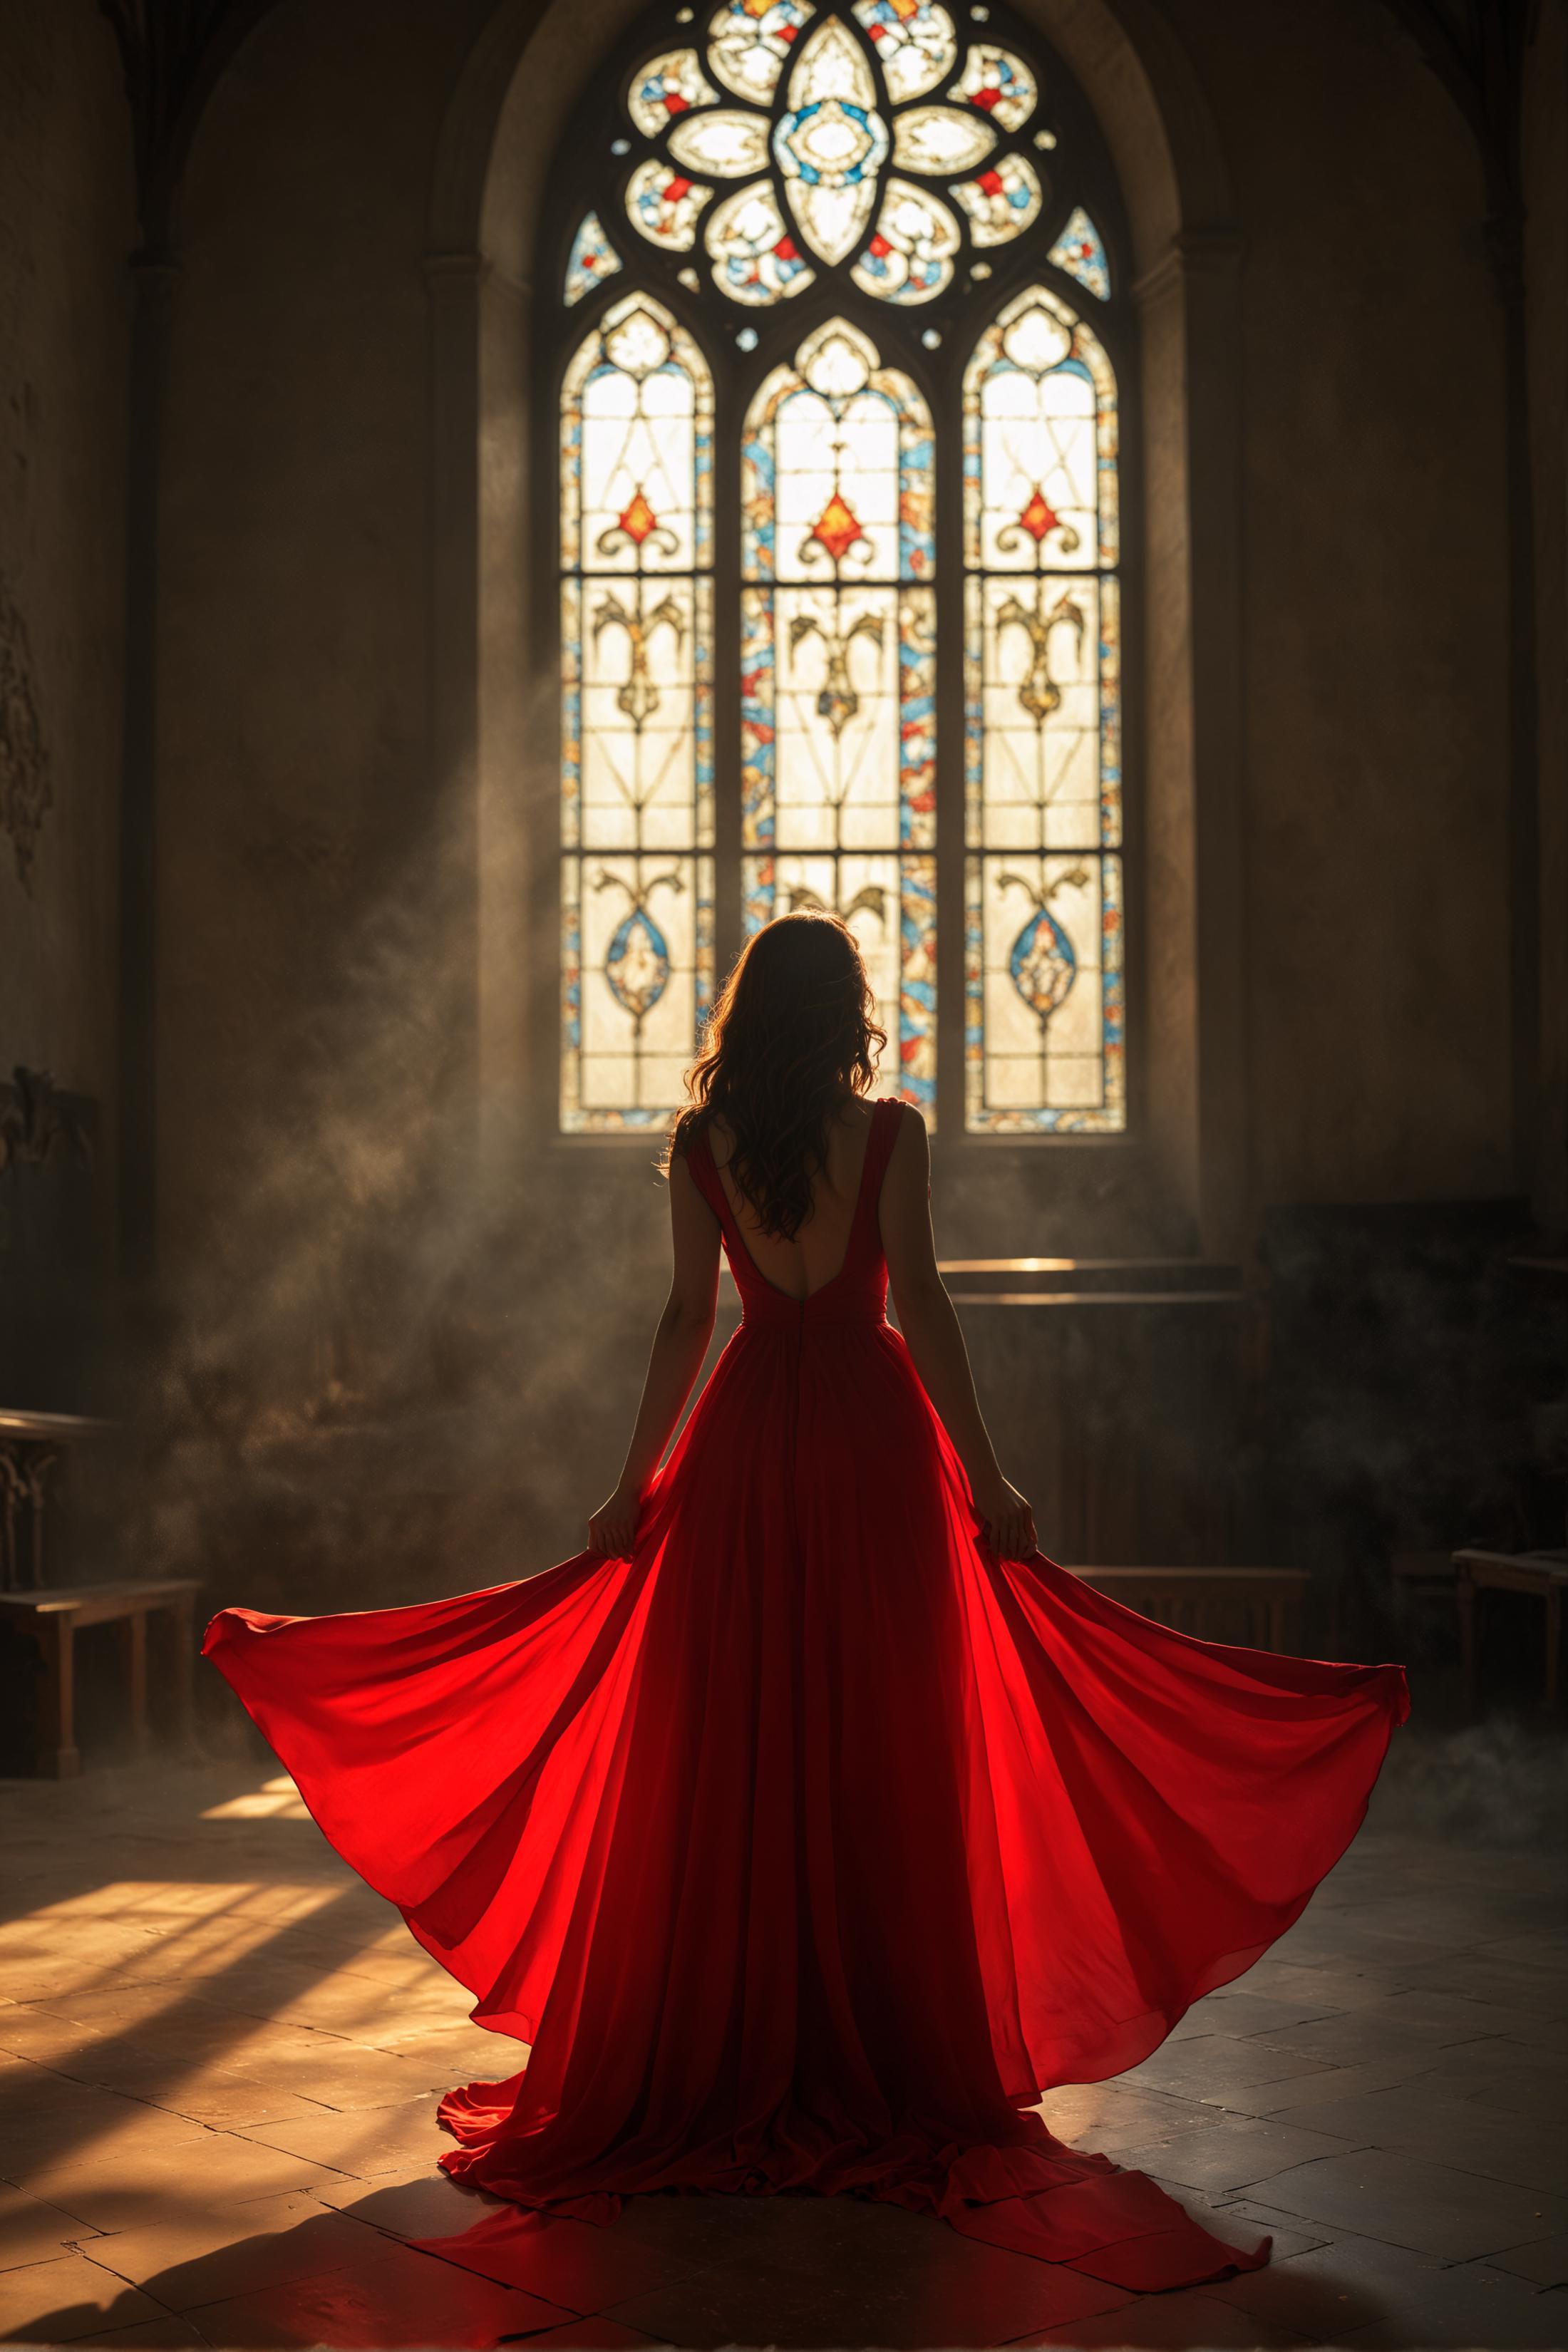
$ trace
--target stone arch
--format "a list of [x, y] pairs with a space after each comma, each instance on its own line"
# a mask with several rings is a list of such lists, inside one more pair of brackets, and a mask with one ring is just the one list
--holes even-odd
[[[1147, 1075], [1139, 1134], [1109, 1141], [1080, 1140], [1052, 1159], [1052, 1189], [1072, 1197], [1121, 1201], [1125, 1243], [1235, 1254], [1247, 1226], [1244, 1001], [1237, 300], [1240, 251], [1228, 173], [1204, 91], [1181, 44], [1150, 0], [1020, 0], [1069, 67], [1099, 119], [1123, 184], [1142, 321], [1142, 472], [1145, 525], [1142, 972], [1133, 982]], [[551, 447], [531, 409], [530, 325], [533, 240], [560, 121], [642, 0], [499, 0], [468, 52], [442, 122], [432, 180], [426, 250], [433, 323], [433, 743], [437, 775], [473, 814], [477, 1066], [482, 1151], [492, 1166], [537, 1168], [554, 1097], [553, 1024], [536, 1016], [555, 992], [554, 760], [525, 748], [553, 740], [555, 681], [521, 649], [551, 637], [531, 597], [530, 478]], [[961, 1207], [982, 1221], [992, 1204], [969, 1197]], [[1117, 1241], [1100, 1216], [1095, 1246]]]

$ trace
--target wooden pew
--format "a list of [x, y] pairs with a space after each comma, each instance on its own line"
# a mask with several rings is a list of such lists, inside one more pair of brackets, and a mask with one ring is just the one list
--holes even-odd
[[1173, 1629], [1205, 1639], [1265, 1649], [1282, 1654], [1300, 1655], [1302, 1607], [1310, 1580], [1307, 1571], [1281, 1568], [1074, 1566], [1068, 1571], [1101, 1592]]

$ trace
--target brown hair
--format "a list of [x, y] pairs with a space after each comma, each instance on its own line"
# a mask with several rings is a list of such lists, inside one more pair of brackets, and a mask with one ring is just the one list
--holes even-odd
[[728, 976], [707, 1025], [700, 1052], [686, 1076], [688, 1101], [673, 1123], [665, 1160], [684, 1153], [721, 1117], [733, 1139], [729, 1170], [737, 1192], [753, 1210], [764, 1234], [792, 1240], [811, 1211], [813, 1176], [826, 1166], [829, 1127], [846, 1097], [868, 1093], [887, 1034], [874, 1022], [872, 992], [858, 943], [847, 924], [827, 910], [804, 909], [777, 918], [753, 936]]

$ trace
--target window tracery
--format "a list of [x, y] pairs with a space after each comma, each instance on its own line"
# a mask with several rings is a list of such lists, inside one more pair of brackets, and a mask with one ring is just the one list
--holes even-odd
[[[940, 1078], [944, 1117], [974, 1136], [1113, 1131], [1126, 1123], [1121, 686], [1121, 619], [1114, 194], [1071, 85], [985, 5], [955, 14], [934, 0], [726, 0], [714, 10], [663, 10], [597, 108], [574, 205], [563, 203], [556, 315], [572, 321], [561, 400], [563, 1128], [574, 1132], [657, 1127], [673, 1106], [712, 992], [716, 951], [789, 907], [821, 903], [843, 914], [861, 941], [890, 1043], [882, 1078], [935, 1119], [943, 1034], [963, 1064]], [[942, 977], [964, 1017], [939, 1034], [938, 977], [944, 935], [964, 964]]]

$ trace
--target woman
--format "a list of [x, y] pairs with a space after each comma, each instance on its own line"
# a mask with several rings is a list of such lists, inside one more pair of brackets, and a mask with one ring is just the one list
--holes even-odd
[[[895, 1101], [867, 1102], [881, 1034], [853, 935], [834, 917], [790, 914], [754, 938], [722, 992], [668, 1153], [675, 1270], [621, 1482], [590, 1521], [590, 1549], [529, 1580], [426, 1605], [311, 1620], [222, 1612], [205, 1644], [291, 1772], [327, 1836], [477, 1999], [476, 2021], [532, 2045], [523, 2073], [452, 2092], [439, 2112], [459, 2143], [445, 2169], [516, 2203], [608, 2221], [625, 2194], [668, 2189], [864, 2194], [941, 2215], [962, 2231], [1138, 2289], [1186, 2284], [1264, 2261], [1210, 2237], [1152, 2181], [1054, 2141], [1035, 2108], [1044, 2088], [1117, 2074], [1150, 2054], [1195, 1998], [1239, 1975], [1290, 1925], [1358, 1827], [1392, 1727], [1408, 1710], [1401, 1669], [1314, 1663], [1190, 1640], [1100, 1597], [1037, 1553], [1030, 1507], [997, 1467], [932, 1251], [923, 1122]], [[721, 1241], [745, 1313], [666, 1465], [658, 1467], [704, 1359], [713, 1324]], [[884, 1319], [889, 1275], [902, 1338]]]

